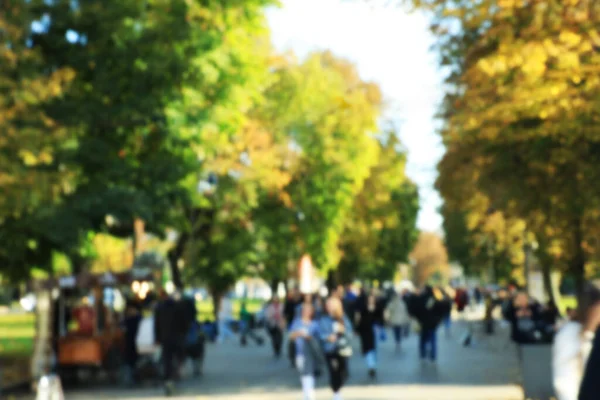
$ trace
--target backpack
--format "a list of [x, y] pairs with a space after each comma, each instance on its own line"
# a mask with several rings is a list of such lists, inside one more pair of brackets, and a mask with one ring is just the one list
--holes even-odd
[[198, 322], [197, 321], [193, 321], [185, 339], [185, 342], [187, 346], [192, 346], [198, 343], [201, 332], [201, 328]]

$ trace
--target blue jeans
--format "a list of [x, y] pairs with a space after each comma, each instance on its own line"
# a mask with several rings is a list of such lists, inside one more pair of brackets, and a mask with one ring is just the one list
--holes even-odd
[[402, 335], [403, 337], [404, 331], [403, 333], [404, 327], [401, 325], [394, 325], [392, 328], [394, 336], [395, 342], [396, 344], [400, 345], [402, 340]]
[[450, 334], [451, 324], [451, 316], [449, 315], [444, 318], [444, 325], [447, 336], [448, 335]]
[[365, 355], [365, 359], [367, 366], [368, 369], [376, 369], [377, 365], [377, 357], [376, 352], [375, 350], [371, 350]]
[[421, 359], [427, 358], [427, 349], [429, 346], [429, 357], [432, 361], [436, 361], [437, 351], [437, 340], [436, 329], [430, 329], [426, 330], [422, 330], [420, 336], [420, 353]]
[[385, 327], [378, 324], [375, 324], [373, 327], [376, 342], [381, 341], [381, 342], [385, 342], [387, 338]]

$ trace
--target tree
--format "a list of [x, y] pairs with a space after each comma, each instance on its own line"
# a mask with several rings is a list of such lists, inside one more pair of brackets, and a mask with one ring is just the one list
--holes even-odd
[[277, 81], [266, 91], [270, 101], [263, 112], [264, 119], [270, 122], [269, 128], [275, 136], [287, 138], [288, 144], [297, 154], [298, 160], [292, 179], [281, 198], [288, 198], [298, 216], [297, 231], [299, 253], [308, 253], [322, 270], [333, 269], [337, 265], [340, 255], [338, 243], [355, 196], [360, 190], [377, 156], [378, 147], [375, 138], [369, 134], [376, 129], [381, 103], [381, 94], [377, 85], [362, 81], [353, 65], [327, 52], [313, 54], [300, 64], [290, 60], [275, 71]]
[[3, 194], [0, 200], [0, 224], [7, 218], [17, 218], [37, 207], [52, 205], [56, 201], [61, 190], [68, 186], [75, 174], [71, 171], [60, 171], [53, 167], [56, 154], [72, 136], [59, 122], [51, 118], [46, 111], [46, 105], [62, 97], [74, 78], [74, 71], [66, 65], [49, 72], [40, 51], [31, 47], [28, 25], [33, 19], [31, 11], [19, 1], [6, 1], [0, 7], [0, 166], [0, 188]]
[[[210, 139], [209, 131], [223, 132], [225, 137], [240, 126], [234, 123], [248, 108], [256, 91], [243, 92], [250, 71], [262, 66], [254, 60], [253, 48], [246, 45], [255, 39], [253, 33], [264, 26], [263, 1], [206, 3], [197, 1], [161, 0], [149, 2], [127, 1], [91, 1], [87, 2], [27, 0], [16, 0], [6, 7], [12, 11], [1, 16], [10, 36], [1, 54], [12, 59], [23, 53], [21, 66], [14, 63], [2, 82], [21, 102], [16, 111], [27, 113], [32, 123], [57, 133], [45, 136], [33, 132], [38, 140], [44, 136], [46, 142], [32, 143], [31, 150], [25, 149], [29, 170], [52, 177], [56, 189], [40, 188], [53, 196], [41, 207], [24, 207], [27, 212], [15, 216], [0, 228], [0, 236], [22, 235], [14, 240], [20, 243], [2, 265], [33, 265], [48, 267], [52, 251], [59, 249], [80, 263], [79, 248], [88, 232], [106, 232], [121, 237], [132, 236], [134, 220], [144, 219], [148, 231], [161, 235], [177, 221], [177, 209], [194, 209], [197, 176], [201, 167], [198, 161], [200, 142], [207, 149], [215, 148], [222, 138]], [[34, 160], [41, 145], [40, 162]], [[42, 85], [50, 89], [47, 94], [41, 90]], [[41, 201], [32, 196], [36, 206]], [[28, 111], [22, 107], [31, 104]]]
[[598, 93], [600, 89], [598, 39], [596, 28], [600, 15], [598, 2], [588, 1], [566, 2], [559, 1], [481, 2], [432, 0], [414, 2], [419, 6], [433, 10], [436, 20], [433, 29], [440, 39], [439, 46], [442, 61], [452, 72], [448, 81], [450, 88], [444, 110], [445, 125], [442, 133], [449, 152], [472, 156], [464, 162], [471, 165], [478, 164], [477, 188], [485, 193], [495, 207], [523, 220], [537, 229], [536, 236], [542, 236], [546, 228], [535, 223], [542, 218], [555, 235], [554, 243], [562, 248], [561, 253], [569, 273], [576, 277], [580, 292], [585, 275], [585, 266], [593, 255], [590, 251], [591, 226], [597, 225], [598, 193], [595, 189], [598, 176], [597, 116], [593, 111], [598, 105]]
[[393, 278], [399, 263], [408, 261], [408, 255], [414, 246], [418, 235], [416, 224], [417, 215], [419, 210], [417, 187], [405, 176], [406, 152], [401, 148], [396, 131], [392, 130], [381, 136], [380, 153], [377, 164], [373, 166], [363, 188], [357, 196], [351, 212], [346, 220], [345, 229], [341, 239], [342, 256], [338, 274], [343, 282], [350, 282], [358, 277], [365, 279], [389, 280]]
[[430, 232], [421, 232], [417, 242], [410, 256], [414, 260], [415, 266], [415, 279], [418, 285], [422, 285], [428, 283], [440, 284], [448, 280], [449, 274], [448, 255], [442, 239], [437, 234]]

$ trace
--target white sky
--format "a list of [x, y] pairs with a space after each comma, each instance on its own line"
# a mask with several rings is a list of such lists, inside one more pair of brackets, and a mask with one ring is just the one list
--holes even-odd
[[283, 8], [269, 10], [268, 15], [274, 44], [278, 50], [292, 50], [301, 57], [312, 51], [329, 49], [337, 55], [349, 59], [356, 64], [363, 79], [376, 82], [381, 86], [388, 104], [385, 117], [396, 121], [400, 127], [400, 138], [409, 151], [407, 173], [419, 186], [421, 198], [421, 211], [418, 222], [419, 228], [425, 230], [440, 231], [442, 219], [437, 210], [441, 203], [440, 197], [433, 187], [436, 177], [436, 165], [443, 153], [443, 147], [437, 134], [434, 116], [442, 96], [442, 75], [438, 69], [435, 54], [429, 50], [434, 40], [428, 30], [428, 22], [425, 16], [414, 13], [409, 14], [400, 7], [374, 7], [361, 0], [282, 0]]

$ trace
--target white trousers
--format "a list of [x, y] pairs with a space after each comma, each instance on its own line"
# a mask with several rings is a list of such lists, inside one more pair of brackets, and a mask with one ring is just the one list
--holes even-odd
[[301, 382], [303, 394], [303, 399], [306, 400], [314, 400], [316, 399], [315, 390], [315, 380], [314, 376], [310, 375], [305, 375], [307, 376], [301, 376]]

